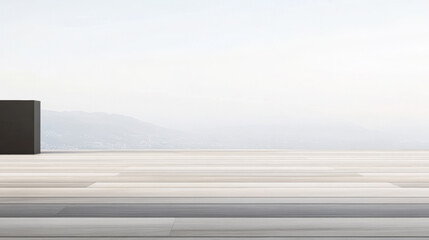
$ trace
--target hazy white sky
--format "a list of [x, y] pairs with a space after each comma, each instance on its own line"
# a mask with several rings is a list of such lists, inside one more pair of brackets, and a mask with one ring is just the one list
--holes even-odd
[[137, 117], [145, 121], [170, 127], [188, 127], [197, 125], [279, 123], [289, 118], [304, 119], [317, 122], [321, 118], [354, 123], [373, 128], [379, 128], [388, 125], [423, 125], [429, 121], [429, 0], [415, 0], [214, 0], [68, 0], [0, 0], [0, 99], [41, 99], [44, 109], [96, 111], [124, 114]]

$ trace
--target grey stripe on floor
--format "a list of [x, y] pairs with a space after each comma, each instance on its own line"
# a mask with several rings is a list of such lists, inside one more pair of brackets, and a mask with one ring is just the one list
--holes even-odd
[[396, 217], [400, 218], [419, 217], [429, 217], [429, 204], [0, 204], [0, 217], [138, 217], [155, 218], [160, 217], [183, 218], [243, 218], [247, 217], [260, 218], [317, 218], [334, 217], [349, 218], [370, 217], [374, 218], [379, 217]]

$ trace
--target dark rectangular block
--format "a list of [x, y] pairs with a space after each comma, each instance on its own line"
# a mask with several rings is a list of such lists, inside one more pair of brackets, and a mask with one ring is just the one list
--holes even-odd
[[41, 106], [40, 101], [26, 100], [6, 100], [8, 101], [0, 100], [0, 154], [35, 154], [40, 153], [40, 116]]

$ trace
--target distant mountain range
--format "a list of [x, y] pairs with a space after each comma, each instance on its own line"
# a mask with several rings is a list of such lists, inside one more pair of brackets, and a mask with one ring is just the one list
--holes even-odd
[[169, 148], [178, 145], [172, 142], [173, 141], [180, 139], [180, 133], [176, 131], [164, 128], [148, 123], [143, 122], [137, 119], [131, 117], [115, 114], [99, 113], [42, 111], [42, 148], [47, 149], [141, 149], [164, 148]]
[[175, 149], [427, 149], [429, 145], [429, 134], [422, 131], [409, 131], [399, 132], [391, 131], [385, 132], [370, 130], [356, 125], [341, 123], [333, 123], [326, 121], [318, 121], [318, 123], [305, 123], [297, 121], [286, 122], [280, 125], [245, 125], [202, 129], [192, 132], [184, 132], [165, 128], [130, 117], [116, 114], [79, 112], [68, 112], [42, 111], [42, 149]]

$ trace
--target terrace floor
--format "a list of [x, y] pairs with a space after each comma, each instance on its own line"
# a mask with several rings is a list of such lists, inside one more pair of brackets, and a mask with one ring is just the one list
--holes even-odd
[[38, 155], [0, 155], [0, 239], [195, 239], [297, 239], [301, 240], [352, 239], [429, 239], [429, 151], [296, 151], [274, 150], [224, 151], [184, 151], [96, 151], [48, 152]]

